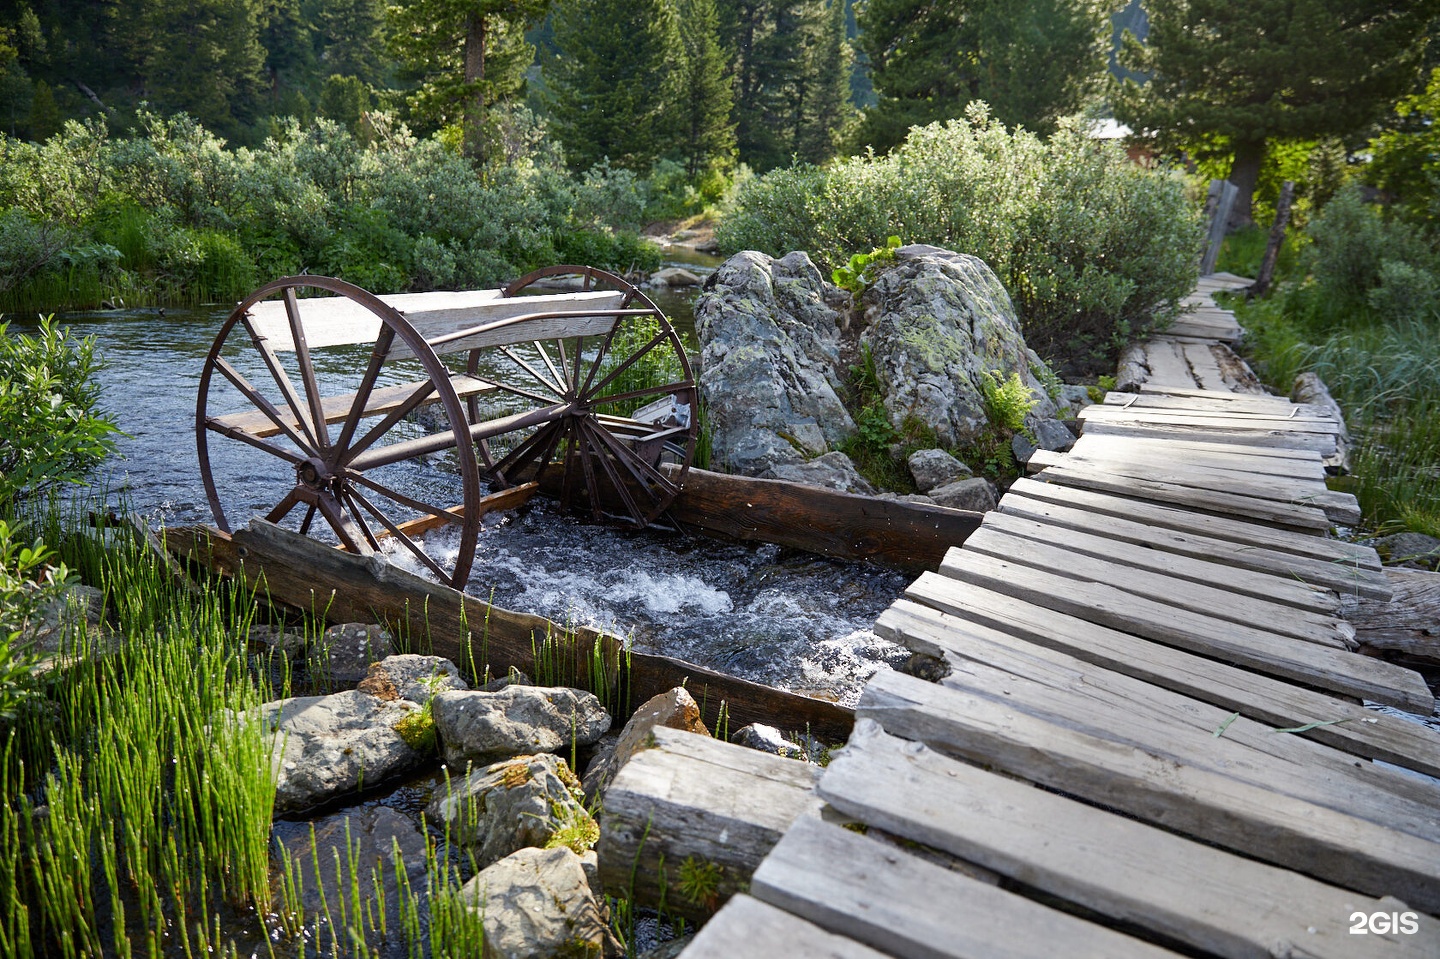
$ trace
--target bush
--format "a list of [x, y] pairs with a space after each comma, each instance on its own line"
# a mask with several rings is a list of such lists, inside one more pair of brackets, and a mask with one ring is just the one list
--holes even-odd
[[622, 274], [634, 270], [651, 273], [661, 265], [662, 257], [658, 247], [633, 233], [615, 233], [605, 230], [577, 230], [562, 235], [557, 242], [557, 257], [564, 263], [594, 266]]
[[967, 119], [919, 128], [891, 155], [853, 157], [822, 168], [799, 165], [750, 180], [737, 190], [733, 211], [721, 224], [716, 236], [725, 252], [754, 248], [775, 255], [801, 248], [829, 269], [844, 264], [851, 250], [883, 247], [890, 234], [979, 256], [996, 272], [1013, 298], [1029, 344], [1045, 357], [1085, 368], [1111, 358], [1123, 342], [1173, 315], [1194, 282], [1200, 237], [1198, 215], [1186, 202], [1182, 181], [1171, 173], [1135, 166], [1117, 147], [1093, 141], [1067, 124], [1046, 142], [1023, 130], [1009, 132], [982, 109], [972, 109]]
[[1313, 279], [1314, 310], [1317, 319], [1339, 321], [1369, 305], [1389, 319], [1427, 312], [1435, 306], [1436, 276], [1440, 271], [1440, 259], [1419, 230], [1406, 222], [1386, 219], [1379, 210], [1365, 203], [1359, 187], [1344, 188], [1313, 219], [1308, 230], [1310, 241], [1303, 263]]
[[44, 320], [36, 336], [12, 335], [6, 323], [0, 323], [0, 437], [0, 509], [10, 508], [66, 483], [79, 482], [113, 450], [116, 428], [110, 420], [96, 411], [99, 387], [90, 380], [101, 364], [95, 356], [93, 339], [76, 340], [50, 318]]

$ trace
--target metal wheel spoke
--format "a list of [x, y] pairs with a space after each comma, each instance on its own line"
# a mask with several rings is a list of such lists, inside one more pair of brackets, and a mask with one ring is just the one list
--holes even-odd
[[221, 435], [244, 443], [297, 466], [305, 462], [305, 458], [290, 451], [274, 445], [243, 430], [218, 424], [212, 417], [206, 420], [206, 428]]
[[599, 493], [593, 466], [590, 460], [591, 454], [588, 448], [581, 422], [577, 419], [573, 432], [576, 444], [579, 448], [578, 455], [581, 463], [584, 480], [589, 495], [592, 518], [598, 522], [601, 518]]
[[568, 383], [568, 374], [561, 371], [567, 367], [562, 343], [560, 350], [561, 369], [557, 369], [541, 341], [533, 341], [532, 344], [540, 355], [545, 365], [556, 383], [563, 384]]
[[348, 471], [346, 476], [351, 482], [365, 486], [398, 503], [425, 514], [444, 518], [448, 521], [463, 524], [463, 517], [445, 508], [436, 506], [403, 494], [372, 479], [358, 472]]
[[[527, 372], [534, 380], [553, 393], [555, 397], [563, 398], [565, 394], [565, 389], [556, 382], [549, 380], [518, 355], [510, 347], [499, 347], [500, 351], [507, 357]], [[546, 364], [549, 365], [549, 361], [546, 357]]]
[[477, 378], [484, 384], [495, 388], [501, 391], [532, 400], [547, 405], [552, 405], [557, 397], [563, 400], [563, 393], [552, 396], [545, 396], [517, 387], [488, 378]]
[[612, 370], [597, 384], [586, 392], [583, 397], [588, 403], [591, 397], [600, 392], [614, 380], [645, 355], [669, 338], [673, 334], [663, 330], [644, 346], [628, 357], [618, 366]]
[[690, 389], [693, 385], [686, 381], [677, 381], [666, 384], [654, 386], [596, 398], [586, 401], [589, 406], [594, 407], [626, 400], [669, 393], [674, 393]]
[[373, 555], [374, 551], [364, 540], [343, 507], [327, 490], [317, 496], [317, 505], [319, 510], [335, 532], [343, 545], [351, 552], [361, 555]]
[[582, 427], [596, 439], [600, 441], [599, 461], [604, 471], [625, 507], [630, 513], [633, 521], [638, 525], [644, 525], [645, 515], [639, 510], [629, 486], [616, 468], [610, 456], [606, 455], [604, 439], [596, 434], [599, 432], [590, 422], [582, 421]]
[[572, 420], [568, 419], [564, 421], [564, 433], [569, 439], [566, 445], [564, 462], [562, 470], [561, 497], [561, 509], [568, 513], [572, 505], [576, 472], [575, 463], [577, 451], [577, 442]]
[[320, 392], [311, 359], [294, 288], [286, 287], [283, 293], [283, 299], [289, 323], [296, 355], [296, 362], [301, 374], [312, 420], [314, 438], [322, 452], [329, 449], [329, 434], [322, 403], [323, 398]]
[[265, 517], [266, 522], [277, 523], [287, 515], [300, 501], [300, 495], [298, 489], [292, 488], [270, 512]]
[[[307, 455], [317, 455], [312, 444], [300, 436], [269, 400], [262, 395], [244, 376], [222, 357], [216, 357], [215, 364], [225, 377], [238, 390], [302, 451]], [[225, 435], [234, 435], [226, 431]]]
[[[619, 323], [603, 339], [594, 360], [591, 364], [584, 383], [576, 393], [582, 397], [589, 393], [595, 377], [603, 365], [603, 361], [618, 330]], [[581, 359], [577, 354], [576, 360], [577, 378]]]
[[558, 429], [561, 421], [555, 421], [543, 426], [504, 456], [493, 468], [492, 472], [504, 483], [511, 483], [508, 473], [519, 468], [530, 461], [550, 432]]
[[384, 362], [387, 357], [394, 340], [394, 331], [390, 326], [383, 325], [377, 338], [366, 370], [360, 383], [350, 410], [347, 414], [335, 446], [343, 455], [348, 445], [354, 437]]
[[[360, 506], [370, 513], [383, 525], [390, 535], [396, 539], [412, 553], [443, 582], [449, 582], [452, 576], [442, 568], [432, 559], [402, 530], [358, 491], [351, 489], [350, 494]], [[377, 541], [376, 546], [378, 551], [379, 546]]]
[[624, 442], [611, 434], [601, 426], [596, 426], [596, 431], [602, 442], [613, 451], [617, 458], [626, 463], [631, 472], [636, 474], [637, 480], [646, 481], [661, 488], [668, 497], [678, 495], [679, 489], [666, 477], [638, 455]]
[[301, 524], [299, 532], [302, 536], [308, 534], [317, 508], [315, 504], [311, 503], [308, 507], [306, 514]]
[[341, 452], [337, 466], [346, 466], [377, 441], [397, 423], [422, 403], [435, 389], [434, 383], [427, 381], [409, 396], [406, 400], [366, 433], [360, 440]]
[[556, 450], [566, 432], [563, 421], [553, 430], [553, 435], [548, 446], [540, 459], [535, 478], [537, 482], [542, 478], [545, 472], [550, 466]]
[[[271, 347], [268, 339], [255, 330], [249, 313], [242, 315], [241, 320], [247, 331], [253, 344], [282, 394], [295, 419], [313, 447], [319, 448], [315, 430], [303, 409], [303, 403], [283, 367], [278, 356]], [[229, 365], [223, 358], [217, 357], [217, 365], [223, 363]]]
[[357, 492], [353, 490], [345, 490], [341, 492], [342, 501], [346, 504], [348, 512], [360, 530], [372, 550], [378, 553], [382, 551], [378, 540], [365, 519], [362, 511], [357, 504]]

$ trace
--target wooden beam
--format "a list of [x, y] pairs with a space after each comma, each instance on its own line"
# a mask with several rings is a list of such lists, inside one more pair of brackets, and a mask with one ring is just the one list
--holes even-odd
[[[477, 513], [481, 516], [493, 511], [513, 510], [523, 506], [538, 490], [538, 484], [530, 482], [497, 491], [481, 498], [478, 503]], [[430, 515], [417, 518], [397, 524], [399, 531], [413, 538], [445, 525], [450, 521], [447, 517]], [[465, 516], [464, 504], [449, 508], [449, 513], [460, 518]], [[393, 535], [389, 530], [376, 531], [376, 539], [380, 540]]]

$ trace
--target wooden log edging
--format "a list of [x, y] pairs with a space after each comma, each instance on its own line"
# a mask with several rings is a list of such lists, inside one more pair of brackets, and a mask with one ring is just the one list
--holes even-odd
[[229, 535], [207, 526], [179, 527], [162, 531], [166, 549], [220, 575], [241, 578], [268, 601], [319, 616], [330, 622], [383, 622], [398, 637], [412, 637], [466, 671], [486, 667], [501, 675], [511, 666], [534, 675], [536, 653], [549, 645], [573, 674], [572, 682], [588, 687], [589, 669], [598, 644], [601, 660], [612, 665], [625, 658], [629, 666], [612, 677], [621, 687], [611, 690], [619, 724], [628, 717], [628, 711], [651, 697], [683, 684], [710, 711], [723, 703], [734, 729], [757, 721], [792, 731], [807, 731], [824, 742], [844, 741], [853, 725], [853, 713], [842, 706], [733, 677], [676, 658], [640, 652], [624, 653], [624, 639], [586, 627], [565, 627], [543, 617], [505, 609], [425, 579], [380, 559], [348, 553], [257, 519], [247, 528]]

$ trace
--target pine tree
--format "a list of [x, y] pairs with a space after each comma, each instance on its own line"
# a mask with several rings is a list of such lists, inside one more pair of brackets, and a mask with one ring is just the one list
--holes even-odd
[[515, 96], [523, 89], [525, 72], [534, 59], [534, 48], [523, 38], [526, 26], [545, 15], [551, 0], [413, 0], [388, 9], [389, 50], [420, 85], [410, 102], [417, 116], [437, 125], [462, 123], [466, 154], [482, 159], [488, 154], [488, 111], [491, 106]]
[[322, 74], [329, 76], [351, 76], [370, 83], [376, 82], [383, 73], [383, 56], [385, 6], [383, 0], [323, 0], [315, 13], [315, 27], [321, 44], [320, 57]]
[[242, 135], [258, 115], [265, 51], [260, 42], [259, 10], [257, 0], [156, 0], [147, 11], [149, 44], [141, 63], [145, 87], [155, 106], [166, 112], [185, 111], [213, 131], [230, 138]]
[[992, 115], [1007, 125], [1020, 125], [1042, 134], [1052, 131], [1058, 118], [1078, 110], [1104, 73], [1108, 34], [1108, 13], [1117, 4], [1094, 0], [866, 0], [856, 6], [860, 45], [869, 59], [878, 102], [866, 115], [865, 140], [881, 150], [901, 143], [910, 127], [962, 116], [970, 100], [986, 100]]
[[678, 149], [690, 177], [694, 178], [710, 167], [729, 170], [735, 163], [735, 125], [732, 119], [733, 99], [731, 80], [726, 73], [726, 59], [719, 41], [718, 16], [714, 0], [678, 0], [679, 33], [683, 51], [680, 86], [681, 95]]
[[1241, 222], [1251, 219], [1253, 192], [1271, 140], [1352, 136], [1380, 117], [1392, 103], [1411, 91], [1420, 73], [1430, 20], [1438, 14], [1436, 0], [1246, 0], [1148, 0], [1149, 36], [1143, 45], [1128, 35], [1121, 59], [1123, 66], [1150, 76], [1146, 84], [1127, 81], [1116, 94], [1116, 113], [1134, 128], [1158, 130], [1165, 145], [1180, 145], [1208, 135], [1225, 137], [1234, 156], [1229, 179], [1239, 188], [1234, 217]]
[[855, 111], [850, 102], [850, 80], [853, 64], [853, 53], [846, 39], [846, 0], [828, 0], [825, 4], [825, 20], [810, 53], [810, 62], [807, 69], [809, 93], [804, 115], [797, 129], [795, 151], [801, 160], [819, 164], [836, 154], [841, 133]]
[[558, 52], [549, 81], [548, 107], [572, 169], [584, 170], [607, 157], [613, 165], [637, 171], [647, 171], [656, 159], [668, 152], [678, 137], [677, 109], [683, 52], [677, 16], [670, 0], [562, 0], [553, 21]]

